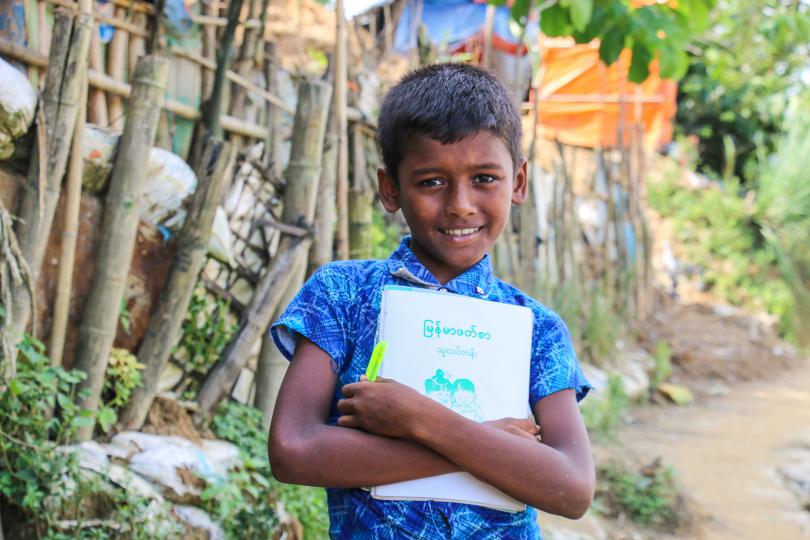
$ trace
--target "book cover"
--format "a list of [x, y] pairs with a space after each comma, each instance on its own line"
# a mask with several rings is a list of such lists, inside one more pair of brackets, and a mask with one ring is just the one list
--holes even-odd
[[[509, 417], [521, 418], [529, 415], [528, 394], [533, 315], [529, 308], [414, 287], [385, 286], [380, 315], [379, 339], [388, 341], [388, 348], [379, 374], [403, 383], [471, 420], [479, 422]], [[438, 500], [480, 505], [507, 511], [522, 511], [525, 506], [497, 489], [476, 479], [467, 473], [453, 473], [372, 488], [372, 496], [383, 499]]]

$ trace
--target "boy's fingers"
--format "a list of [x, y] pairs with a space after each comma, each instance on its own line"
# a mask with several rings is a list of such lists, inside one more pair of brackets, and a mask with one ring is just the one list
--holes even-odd
[[345, 414], [351, 413], [353, 408], [350, 400], [346, 399], [341, 399], [336, 403], [336, 408], [341, 412]]
[[341, 427], [353, 428], [358, 427], [354, 415], [345, 414], [337, 419], [337, 425]]
[[351, 383], [347, 384], [342, 387], [342, 394], [346, 397], [351, 397], [355, 395], [360, 387], [362, 383]]

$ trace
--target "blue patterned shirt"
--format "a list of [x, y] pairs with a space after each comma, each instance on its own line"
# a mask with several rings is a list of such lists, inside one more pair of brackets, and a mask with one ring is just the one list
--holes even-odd
[[[519, 290], [495, 277], [488, 256], [443, 286], [419, 261], [409, 247], [410, 237], [405, 237], [397, 250], [386, 260], [344, 261], [330, 263], [319, 269], [303, 287], [271, 330], [275, 343], [289, 360], [293, 357], [297, 335], [302, 335], [317, 345], [330, 356], [339, 380], [334, 392], [328, 423], [334, 425], [339, 414], [336, 408], [343, 385], [357, 381], [365, 371], [374, 345], [383, 287], [387, 285], [413, 285], [501, 302], [530, 307], [534, 316], [529, 394], [531, 406], [546, 396], [564, 389], [575, 389], [578, 401], [586, 395], [591, 387], [579, 367], [567, 327], [559, 316]], [[441, 538], [540, 539], [536, 512], [530, 508], [520, 513], [510, 513], [472, 505], [431, 501], [395, 501], [374, 499], [367, 490], [358, 489], [327, 489], [330, 518], [330, 537], [338, 539], [437, 539]]]

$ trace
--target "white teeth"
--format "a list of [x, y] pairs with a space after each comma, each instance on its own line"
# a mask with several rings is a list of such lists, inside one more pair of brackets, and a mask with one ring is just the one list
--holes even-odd
[[475, 228], [453, 229], [443, 229], [442, 232], [447, 235], [454, 236], [462, 236], [472, 234], [476, 232], [482, 228], [480, 226]]

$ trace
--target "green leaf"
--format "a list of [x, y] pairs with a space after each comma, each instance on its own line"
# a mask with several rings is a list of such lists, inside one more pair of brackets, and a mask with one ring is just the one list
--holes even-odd
[[661, 78], [677, 80], [684, 76], [688, 68], [688, 56], [684, 50], [678, 49], [671, 45], [667, 45], [661, 48], [659, 57]]
[[546, 36], [553, 37], [561, 37], [570, 34], [572, 29], [569, 17], [569, 11], [558, 4], [555, 4], [541, 12], [540, 21], [540, 26], [542, 31]]
[[107, 433], [115, 422], [117, 421], [117, 415], [114, 409], [104, 406], [99, 409], [97, 417], [98, 422], [104, 432]]
[[512, 6], [511, 11], [512, 18], [519, 23], [525, 24], [525, 20], [528, 15], [530, 4], [529, 0], [516, 0]]
[[651, 55], [647, 47], [637, 41], [633, 46], [632, 51], [632, 59], [629, 71], [629, 80], [634, 83], [639, 84], [645, 80], [646, 80], [649, 75], [649, 64], [651, 60]]
[[601, 60], [607, 65], [613, 64], [619, 57], [624, 47], [626, 35], [626, 29], [621, 27], [614, 27], [608, 30], [602, 39], [600, 44], [599, 53]]
[[9, 389], [13, 397], [17, 397], [22, 393], [23, 387], [17, 378], [12, 378], [9, 382]]
[[570, 18], [574, 29], [578, 31], [584, 31], [590, 20], [593, 12], [593, 0], [568, 0], [560, 4], [569, 7]]

